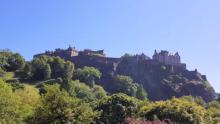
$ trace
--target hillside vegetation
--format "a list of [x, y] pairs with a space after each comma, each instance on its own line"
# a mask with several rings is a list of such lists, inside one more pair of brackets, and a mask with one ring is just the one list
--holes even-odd
[[[74, 63], [63, 59], [59, 57], [39, 56], [30, 61], [26, 61], [20, 54], [7, 51], [2, 51], [0, 54], [0, 124], [166, 124], [170, 123], [191, 124], [220, 124], [220, 100], [209, 98], [212, 90], [207, 81], [201, 77], [191, 75], [187, 71], [179, 74], [182, 70], [175, 69], [162, 65], [147, 67], [142, 63], [133, 63], [124, 58], [116, 70], [105, 72], [106, 67], [100, 68], [96, 68], [96, 66], [83, 66], [78, 63]], [[199, 91], [192, 92], [188, 92], [186, 90], [195, 86], [201, 85], [201, 89], [195, 88]], [[185, 97], [183, 92], [187, 92]], [[102, 82], [106, 80], [108, 82]]]

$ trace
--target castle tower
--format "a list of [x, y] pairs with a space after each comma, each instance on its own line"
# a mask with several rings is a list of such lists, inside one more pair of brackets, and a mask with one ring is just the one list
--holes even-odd
[[155, 50], [154, 54], [152, 58], [154, 59], [152, 60], [156, 60], [160, 62], [161, 63], [163, 63], [169, 65], [176, 65], [181, 64], [180, 56], [178, 52], [177, 52], [174, 54], [172, 54], [167, 51], [163, 50], [160, 52], [159, 53]]
[[67, 50], [67, 55], [71, 57], [76, 56], [78, 56], [78, 52], [75, 47], [71, 47], [71, 46], [70, 44]]

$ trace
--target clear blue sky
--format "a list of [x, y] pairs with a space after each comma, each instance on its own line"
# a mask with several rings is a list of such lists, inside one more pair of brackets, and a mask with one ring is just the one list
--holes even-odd
[[155, 49], [161, 50], [164, 49], [174, 52], [178, 50], [182, 57], [182, 61], [185, 62], [190, 70], [198, 69], [201, 73], [206, 74], [209, 80], [214, 87], [216, 91], [220, 92], [220, 44], [220, 0], [0, 0], [0, 49], [8, 48], [15, 52], [21, 53], [26, 59], [30, 60], [34, 54], [42, 52], [46, 50], [52, 50], [55, 48], [65, 48], [70, 44], [74, 45], [79, 49], [89, 48], [94, 49], [104, 49], [108, 56], [118, 57], [124, 54], [125, 52], [134, 54], [143, 52], [150, 56], [152, 55]]

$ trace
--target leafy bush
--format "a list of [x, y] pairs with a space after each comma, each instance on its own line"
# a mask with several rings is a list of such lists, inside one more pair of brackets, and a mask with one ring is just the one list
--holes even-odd
[[79, 99], [70, 97], [66, 91], [60, 89], [59, 85], [49, 85], [47, 86], [46, 87], [46, 94], [43, 95], [37, 108], [34, 114], [31, 118], [28, 119], [28, 123], [37, 124], [42, 124], [61, 123], [68, 123], [81, 124], [81, 123], [85, 124], [89, 124], [93, 122], [94, 122], [94, 118], [98, 117], [98, 112], [92, 110], [92, 108], [87, 104], [80, 101]]
[[73, 78], [76, 80], [81, 80], [79, 81], [84, 82], [91, 87], [93, 87], [96, 81], [100, 79], [102, 74], [101, 73], [99, 70], [93, 67], [88, 67], [86, 66], [82, 69], [80, 69], [80, 68], [75, 71], [73, 75]]
[[124, 122], [127, 117], [131, 117], [135, 115], [137, 108], [137, 104], [138, 100], [134, 98], [128, 96], [124, 94], [113, 94], [112, 96], [102, 99], [96, 108], [96, 110], [98, 110], [102, 112], [100, 117], [97, 121], [97, 123], [114, 124], [120, 124]]
[[192, 102], [188, 102], [188, 101], [175, 98], [170, 99], [172, 100], [162, 101], [156, 102], [151, 104], [150, 106], [146, 106], [142, 108], [140, 114], [148, 120], [160, 119], [161, 120], [167, 119], [167, 118], [174, 122], [178, 123], [195, 124], [201, 124], [209, 122], [210, 124], [211, 118], [207, 110], [201, 106], [200, 106], [197, 104]]
[[13, 92], [11, 86], [5, 83], [4, 81], [0, 80], [0, 123], [3, 124], [12, 124], [23, 123], [24, 119], [31, 113], [29, 107], [28, 108], [27, 104], [23, 103], [21, 99], [18, 95]]

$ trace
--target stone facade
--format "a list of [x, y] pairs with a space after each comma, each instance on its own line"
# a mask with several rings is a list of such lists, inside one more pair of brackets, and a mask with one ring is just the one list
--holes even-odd
[[79, 54], [80, 55], [95, 56], [105, 57], [103, 56], [105, 56], [104, 51], [105, 50], [101, 50], [95, 51], [88, 49], [83, 50], [85, 51], [80, 51]]
[[[54, 56], [58, 56], [65, 59], [70, 59], [78, 57], [86, 57], [90, 56], [95, 58], [92, 58], [97, 60], [97, 62], [108, 63], [119, 63], [121, 59], [119, 58], [110, 58], [105, 56], [104, 50], [99, 50], [95, 51], [88, 49], [82, 50], [84, 51], [79, 51], [74, 47], [69, 46], [67, 49], [59, 49], [61, 48], [56, 49], [53, 51], [47, 51], [44, 53], [35, 55], [34, 57], [43, 56], [41, 55]], [[182, 69], [186, 69], [186, 64], [182, 63], [181, 62], [181, 58], [177, 51], [175, 54], [171, 54], [167, 51], [163, 50], [161, 52], [157, 52], [155, 49], [155, 52], [152, 58], [152, 59], [144, 54], [136, 55], [130, 57], [129, 60], [132, 61], [147, 61], [150, 65], [150, 63], [152, 64], [162, 63], [164, 64], [173, 66], [178, 67]]]
[[105, 57], [104, 50], [93, 51], [89, 49], [85, 49], [84, 51], [77, 51], [75, 47], [68, 46], [70, 47], [66, 49], [61, 49], [59, 48], [54, 50], [56, 51], [47, 51], [44, 53], [35, 55], [34, 57], [42, 56], [43, 55], [54, 56], [58, 56], [62, 58], [70, 58], [78, 56], [92, 56]]
[[163, 50], [160, 52], [159, 53], [155, 50], [154, 54], [152, 58], [154, 59], [152, 60], [156, 60], [161, 63], [168, 65], [170, 65], [183, 68], [187, 69], [186, 68], [186, 64], [182, 63], [181, 62], [181, 58], [178, 52], [177, 52], [174, 54], [172, 54], [167, 51]]

